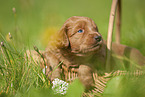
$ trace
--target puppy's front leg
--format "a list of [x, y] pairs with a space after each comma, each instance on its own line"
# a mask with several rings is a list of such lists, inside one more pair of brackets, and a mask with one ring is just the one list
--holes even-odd
[[49, 76], [47, 77], [50, 77], [51, 80], [55, 80], [53, 79], [57, 78], [61, 79], [61, 71], [60, 66], [57, 65], [59, 65], [59, 61], [55, 56], [51, 55], [48, 57], [47, 58], [48, 64], [50, 65], [51, 69], [51, 75], [47, 74], [45, 74]]
[[93, 73], [92, 69], [88, 66], [84, 65], [80, 65], [78, 71], [78, 76], [80, 80], [88, 91], [90, 89], [94, 86]]

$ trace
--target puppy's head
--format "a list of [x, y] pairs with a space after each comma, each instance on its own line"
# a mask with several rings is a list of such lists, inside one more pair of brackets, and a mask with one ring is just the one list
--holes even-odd
[[59, 39], [60, 37], [61, 42], [65, 48], [70, 48], [72, 53], [79, 54], [86, 54], [91, 52], [95, 52], [99, 51], [102, 45], [103, 41], [101, 34], [98, 31], [98, 29], [96, 25], [93, 20], [87, 17], [74, 16], [70, 18], [64, 23], [64, 24], [59, 33], [60, 35]]

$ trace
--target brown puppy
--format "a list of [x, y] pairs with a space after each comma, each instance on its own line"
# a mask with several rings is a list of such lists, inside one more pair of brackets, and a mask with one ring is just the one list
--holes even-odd
[[[66, 21], [59, 32], [55, 43], [51, 43], [46, 50], [44, 54], [45, 54], [47, 62], [51, 67], [52, 68], [48, 70], [52, 70], [53, 72], [51, 76], [51, 79], [57, 78], [61, 78], [61, 71], [60, 67], [56, 68], [57, 65], [61, 62], [67, 66], [65, 67], [75, 66], [79, 66], [78, 72], [78, 76], [80, 80], [85, 86], [88, 89], [93, 86], [93, 80], [92, 73], [97, 70], [97, 71], [101, 70], [99, 71], [105, 70], [106, 56], [106, 51], [107, 51], [106, 47], [106, 43], [99, 32], [97, 27], [93, 20], [87, 17], [73, 16]], [[128, 47], [124, 45], [112, 43], [112, 53], [111, 64], [112, 69], [123, 64], [122, 68], [120, 69], [128, 68], [134, 64], [144, 65], [145, 63], [145, 57], [137, 50], [133, 48]]]

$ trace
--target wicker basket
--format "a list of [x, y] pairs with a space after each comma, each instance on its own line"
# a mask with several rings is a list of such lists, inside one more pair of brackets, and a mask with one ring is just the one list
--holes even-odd
[[[94, 97], [98, 96], [97, 97], [101, 96], [104, 91], [105, 88], [108, 81], [112, 78], [118, 76], [128, 76], [137, 77], [145, 75], [145, 74], [144, 72], [140, 70], [132, 71], [124, 71], [119, 70], [109, 73], [105, 73], [101, 76], [102, 75], [98, 76], [97, 72], [93, 73], [93, 77], [95, 82], [95, 87], [91, 90], [88, 92], [84, 92], [82, 96], [85, 97], [92, 97], [96, 96]], [[78, 78], [77, 74], [77, 70], [75, 70], [79, 68], [78, 67], [76, 68], [71, 68], [67, 69], [66, 66], [65, 67], [62, 63], [62, 71], [64, 75], [65, 76], [63, 80], [64, 80], [70, 83], [75, 79]]]

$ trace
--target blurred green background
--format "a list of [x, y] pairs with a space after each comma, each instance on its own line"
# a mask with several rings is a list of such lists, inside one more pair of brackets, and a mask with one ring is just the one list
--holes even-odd
[[[2, 42], [2, 36], [4, 36], [7, 40], [8, 32], [11, 32], [13, 38], [17, 43], [19, 48], [26, 46], [33, 47], [33, 44], [37, 46], [41, 49], [45, 49], [46, 46], [48, 41], [47, 39], [50, 35], [54, 33], [62, 26], [66, 19], [67, 19], [72, 16], [84, 16], [92, 18], [98, 26], [99, 30], [99, 31], [103, 36], [106, 41], [107, 35], [108, 25], [111, 6], [112, 0], [0, 0], [0, 30], [1, 36], [0, 34], [0, 39]], [[122, 20], [121, 39], [121, 43], [139, 49], [145, 56], [145, 44], [144, 46], [145, 40], [145, 8], [144, 3], [145, 5], [145, 0], [122, 0]], [[13, 13], [12, 8], [16, 8], [16, 14]], [[114, 40], [114, 34], [113, 36], [113, 42]]]
[[[21, 57], [18, 56], [22, 53], [28, 48], [33, 49], [33, 45], [35, 45], [40, 49], [44, 50], [48, 43], [51, 36], [60, 29], [63, 24], [69, 17], [74, 16], [84, 16], [92, 18], [98, 26], [100, 32], [105, 40], [107, 39], [107, 35], [109, 18], [112, 0], [0, 0], [0, 42], [6, 40], [5, 42], [6, 48], [0, 50], [7, 52], [7, 58], [5, 58], [4, 53], [0, 51], [0, 70], [5, 72], [0, 72], [0, 97], [4, 91], [5, 94], [15, 95], [15, 97], [19, 97], [25, 93], [36, 95], [33, 93], [39, 94], [38, 97], [41, 97], [43, 93], [47, 91], [41, 90], [40, 92], [36, 93], [41, 88], [48, 87], [47, 81], [43, 82], [44, 81], [40, 78], [44, 78], [44, 75], [38, 76], [42, 73], [39, 69], [37, 65], [36, 67], [33, 62], [26, 61]], [[145, 0], [122, 0], [122, 18], [121, 39], [121, 43], [138, 49], [142, 52], [145, 57], [145, 9]], [[104, 97], [106, 96], [109, 97], [108, 94], [109, 93], [121, 94], [121, 96], [114, 96], [117, 97], [129, 97], [128, 94], [131, 97], [144, 97], [144, 76], [139, 79], [133, 80], [128, 77], [117, 77], [111, 80], [108, 84], [104, 93]], [[77, 87], [75, 87], [73, 91], [70, 91], [71, 96], [75, 92]], [[13, 37], [10, 42], [9, 35], [9, 31]], [[15, 50], [10, 50], [16, 47], [20, 53]], [[12, 8], [16, 8], [16, 13], [13, 12]], [[113, 41], [115, 41], [114, 34], [113, 35]], [[37, 90], [33, 92], [33, 87]], [[11, 61], [6, 59], [10, 57]], [[10, 43], [12, 46], [8, 46]], [[30, 91], [32, 87], [32, 92]], [[48, 91], [47, 94], [50, 95]], [[80, 89], [80, 87], [77, 88]]]

